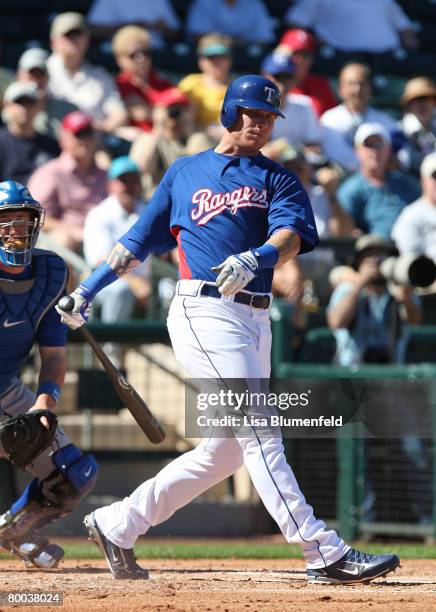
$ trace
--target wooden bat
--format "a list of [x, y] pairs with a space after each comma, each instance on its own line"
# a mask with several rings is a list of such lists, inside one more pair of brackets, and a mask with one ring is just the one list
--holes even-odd
[[[117, 369], [108, 357], [89, 330], [86, 325], [82, 325], [79, 329], [85, 339], [92, 349], [104, 368], [121, 400], [128, 409], [136, 421], [139, 426], [152, 443], [158, 444], [165, 439], [165, 432], [160, 424], [144, 401], [126, 379], [122, 373]], [[67, 313], [72, 311], [74, 307], [74, 299], [70, 296], [64, 296], [59, 302], [58, 306], [63, 311]]]

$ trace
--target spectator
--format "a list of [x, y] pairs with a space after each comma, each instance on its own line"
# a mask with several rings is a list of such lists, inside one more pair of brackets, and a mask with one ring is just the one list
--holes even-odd
[[329, 82], [327, 78], [323, 76], [314, 74], [311, 71], [316, 49], [316, 42], [313, 35], [301, 29], [290, 29], [285, 32], [279, 42], [279, 49], [284, 52], [291, 53], [295, 68], [294, 83], [290, 90], [290, 93], [301, 94], [309, 97], [315, 112], [319, 118], [326, 111], [337, 104], [336, 99]]
[[25, 184], [33, 171], [59, 153], [59, 148], [56, 141], [35, 132], [34, 121], [40, 109], [39, 99], [37, 86], [33, 83], [16, 81], [7, 87], [4, 96], [4, 103], [3, 116], [6, 126], [0, 129], [0, 181], [10, 179]]
[[151, 41], [149, 33], [141, 27], [134, 25], [121, 28], [114, 36], [112, 42], [112, 47], [120, 72], [116, 79], [119, 91], [129, 113], [130, 125], [134, 126], [143, 131], [150, 131], [152, 127], [151, 111], [162, 91], [173, 86], [168, 80], [162, 77], [153, 69], [150, 48]]
[[393, 225], [401, 211], [411, 202], [418, 197], [419, 189], [412, 178], [396, 170], [392, 171], [388, 170], [391, 153], [391, 139], [389, 133], [382, 125], [375, 123], [364, 123], [358, 129], [354, 139], [356, 154], [360, 164], [360, 170], [350, 177], [342, 184], [337, 193], [338, 202], [346, 212], [350, 213], [356, 227], [363, 233], [372, 233], [389, 238]]
[[318, 149], [321, 139], [321, 132], [319, 124], [309, 98], [299, 94], [287, 94], [294, 82], [295, 66], [291, 58], [276, 50], [264, 58], [261, 67], [262, 75], [274, 82], [280, 91], [281, 100], [280, 108], [285, 117], [277, 120], [274, 125], [271, 138], [272, 142], [267, 145], [270, 158], [272, 151], [272, 144], [278, 139], [285, 139], [287, 144], [297, 146], [302, 145]]
[[232, 64], [232, 43], [230, 37], [219, 34], [212, 33], [204, 36], [200, 39], [197, 48], [198, 58], [198, 64], [201, 72], [188, 75], [180, 81], [178, 85], [179, 89], [185, 93], [194, 105], [196, 127], [201, 130], [218, 125], [222, 104], [227, 87], [231, 79], [230, 72]]
[[[187, 147], [189, 143], [189, 138], [193, 132], [192, 109], [188, 98], [177, 87], [162, 92], [161, 97], [153, 112], [154, 127], [152, 132], [141, 134], [134, 142], [130, 152], [130, 156], [138, 166], [145, 180], [146, 193], [151, 196], [169, 166], [179, 157], [187, 154]], [[147, 186], [147, 180], [151, 182]]]
[[186, 28], [187, 34], [197, 38], [211, 32], [218, 32], [232, 37], [235, 43], [240, 44], [252, 43], [267, 44], [273, 43], [275, 38], [273, 22], [262, 0], [193, 0], [188, 13]]
[[353, 279], [338, 284], [333, 293], [328, 307], [327, 320], [330, 328], [334, 330], [337, 343], [336, 361], [339, 365], [350, 366], [366, 363], [384, 363], [401, 361], [402, 345], [401, 339], [404, 338], [397, 326], [402, 322], [414, 324], [420, 323], [421, 311], [418, 298], [413, 294], [413, 289], [409, 286], [388, 286], [380, 273], [379, 264], [383, 257], [398, 254], [395, 245], [391, 240], [375, 235], [364, 235], [356, 242], [354, 267], [357, 271]]
[[327, 157], [341, 166], [349, 173], [357, 169], [358, 163], [353, 147], [353, 140], [356, 130], [362, 123], [373, 122], [381, 124], [388, 130], [393, 132], [398, 130], [395, 122], [389, 115], [370, 106], [369, 101], [371, 94], [371, 78], [369, 68], [365, 65], [357, 63], [349, 63], [341, 70], [339, 76], [339, 93], [343, 103], [325, 112], [320, 119], [323, 130], [323, 148]]
[[47, 66], [48, 52], [40, 48], [32, 48], [25, 51], [20, 58], [18, 65], [17, 78], [20, 81], [26, 81], [35, 83], [38, 89], [39, 98], [41, 109], [37, 115], [34, 122], [34, 126], [37, 132], [58, 140], [61, 121], [65, 115], [76, 110], [76, 106], [65, 100], [62, 100], [53, 96], [48, 93], [48, 83], [49, 79], [48, 75]]
[[106, 173], [95, 165], [95, 154], [97, 147], [97, 139], [90, 117], [79, 110], [67, 115], [62, 122], [60, 138], [61, 155], [38, 169], [30, 178], [29, 187], [36, 198], [44, 203], [46, 210], [46, 217], [44, 229], [56, 242], [77, 252], [81, 252], [83, 237], [83, 228], [86, 215], [91, 208], [100, 202], [107, 194]]
[[[338, 185], [331, 185], [331, 190], [327, 191], [323, 186], [314, 183], [312, 168], [310, 162], [305, 155], [304, 150], [289, 146], [281, 153], [279, 163], [292, 172], [298, 177], [309, 195], [316, 223], [319, 239], [331, 237], [348, 236], [353, 225], [349, 216], [339, 205], [336, 200], [336, 189]], [[299, 259], [306, 258], [307, 254], [299, 257]], [[314, 254], [319, 250], [321, 249], [315, 249]]]
[[[422, 315], [420, 301], [409, 285], [396, 285], [386, 282], [380, 272], [379, 265], [384, 258], [398, 253], [393, 242], [376, 235], [364, 235], [355, 244], [354, 274], [347, 273], [348, 280], [339, 283], [333, 291], [327, 311], [328, 326], [333, 330], [336, 341], [335, 363], [348, 367], [355, 367], [363, 363], [382, 364], [404, 362], [404, 353], [408, 332], [408, 325], [420, 324]], [[379, 394], [381, 403], [376, 404], [378, 410], [385, 405], [387, 398], [395, 405], [395, 421], [387, 424], [400, 432], [401, 461], [409, 463], [406, 491], [412, 511], [422, 523], [426, 522], [430, 513], [430, 490], [428, 484], [428, 460], [421, 439], [409, 434], [414, 418], [408, 398], [404, 401], [396, 386], [391, 384], [386, 387], [386, 381], [373, 382], [370, 386], [359, 387], [359, 416], [367, 426], [375, 425], [378, 429], [378, 436], [391, 437], [388, 430], [381, 432], [380, 427], [386, 420], [385, 414], [373, 415], [374, 398]], [[363, 519], [367, 521], [377, 520], [374, 506], [376, 498], [373, 474], [368, 470], [365, 485], [365, 498], [362, 505]], [[364, 447], [366, 468], [368, 447], [367, 442]]]
[[47, 64], [49, 75], [49, 93], [58, 98], [66, 100], [74, 104], [81, 110], [91, 116], [94, 128], [106, 132], [111, 132], [120, 126], [125, 124], [127, 120], [127, 114], [113, 79], [102, 67], [93, 66], [86, 61], [85, 57], [89, 44], [89, 34], [84, 15], [73, 12], [59, 14], [53, 21], [50, 32], [51, 44], [53, 53], [49, 58]]
[[88, 21], [90, 25], [92, 36], [96, 38], [110, 39], [122, 27], [128, 25], [135, 25], [142, 28], [146, 28], [150, 33], [152, 49], [164, 48], [167, 40], [171, 40], [176, 37], [180, 29], [180, 22], [173, 8], [170, 0], [128, 0], [128, 2], [121, 0], [94, 0], [88, 14]]
[[402, 130], [407, 138], [407, 147], [399, 155], [400, 159], [409, 170], [418, 176], [421, 163], [424, 157], [436, 150], [436, 114], [435, 110], [436, 98], [436, 85], [433, 80], [427, 77], [416, 77], [409, 80], [406, 85], [401, 100], [404, 113], [401, 125]]
[[[310, 199], [315, 219], [317, 229], [320, 239], [336, 236], [348, 236], [353, 225], [352, 221], [336, 201], [334, 185], [330, 192], [326, 191], [323, 186], [313, 183], [313, 176], [312, 167], [305, 155], [304, 150], [288, 146], [282, 153], [278, 162], [296, 175], [303, 185]], [[302, 272], [301, 280], [309, 279], [313, 282], [315, 294], [329, 295], [330, 291], [328, 283], [328, 274], [335, 262], [334, 253], [331, 249], [320, 246], [312, 252], [299, 256], [298, 261]]]
[[339, 50], [349, 52], [356, 51], [378, 53], [394, 50], [401, 46], [413, 49], [417, 47], [418, 43], [411, 21], [395, 0], [368, 0], [364, 2], [349, 0], [297, 0], [285, 15], [285, 23], [302, 28], [313, 30], [320, 40]]
[[[108, 196], [100, 203], [89, 211], [86, 217], [84, 228], [83, 243], [85, 258], [90, 267], [94, 269], [103, 261], [117, 241], [139, 217], [145, 208], [145, 203], [140, 199], [141, 185], [139, 168], [129, 157], [125, 156], [116, 159], [112, 162], [108, 172]], [[130, 319], [132, 315], [136, 304], [146, 305], [150, 292], [150, 261], [148, 257], [144, 262], [117, 282], [106, 288], [99, 294], [97, 304], [101, 309], [101, 321], [108, 323]], [[112, 346], [111, 356], [120, 360], [120, 356]]]
[[436, 262], [436, 151], [424, 158], [421, 167], [421, 176], [422, 196], [403, 210], [393, 226], [391, 235], [401, 254], [407, 254], [424, 255]]

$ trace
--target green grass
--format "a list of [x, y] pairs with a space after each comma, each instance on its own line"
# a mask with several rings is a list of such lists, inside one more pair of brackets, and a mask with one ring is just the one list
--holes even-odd
[[[211, 559], [226, 559], [230, 558], [247, 559], [279, 559], [302, 558], [300, 547], [295, 545], [262, 543], [240, 542], [233, 544], [227, 540], [221, 543], [204, 540], [192, 543], [181, 543], [157, 542], [145, 543], [141, 542], [135, 546], [135, 553], [139, 558], [158, 559], [192, 559], [196, 558]], [[358, 544], [358, 548], [374, 553], [393, 552], [399, 555], [401, 559], [436, 559], [436, 545], [394, 543], [390, 544]], [[66, 553], [66, 559], [98, 559], [103, 557], [95, 546], [87, 543], [63, 543]], [[9, 554], [1, 552], [0, 559], [10, 558]]]

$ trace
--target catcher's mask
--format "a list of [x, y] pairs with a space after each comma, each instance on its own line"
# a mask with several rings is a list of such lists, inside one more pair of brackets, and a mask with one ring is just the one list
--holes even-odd
[[20, 183], [9, 180], [0, 183], [0, 262], [8, 266], [26, 266], [31, 263], [32, 251], [35, 246], [40, 230], [44, 224], [45, 211], [39, 202], [32, 197], [28, 189]]

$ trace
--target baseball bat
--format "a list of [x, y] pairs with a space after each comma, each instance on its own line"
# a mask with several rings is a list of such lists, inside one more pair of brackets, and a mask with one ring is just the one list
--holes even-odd
[[[86, 341], [90, 346], [103, 366], [121, 400], [128, 409], [136, 421], [139, 426], [149, 439], [149, 440], [155, 444], [162, 442], [165, 438], [165, 431], [144, 401], [126, 379], [122, 373], [117, 369], [108, 357], [89, 330], [86, 325], [82, 325], [79, 329]], [[64, 296], [58, 303], [59, 308], [67, 313], [72, 311], [74, 307], [74, 299], [70, 296]]]

